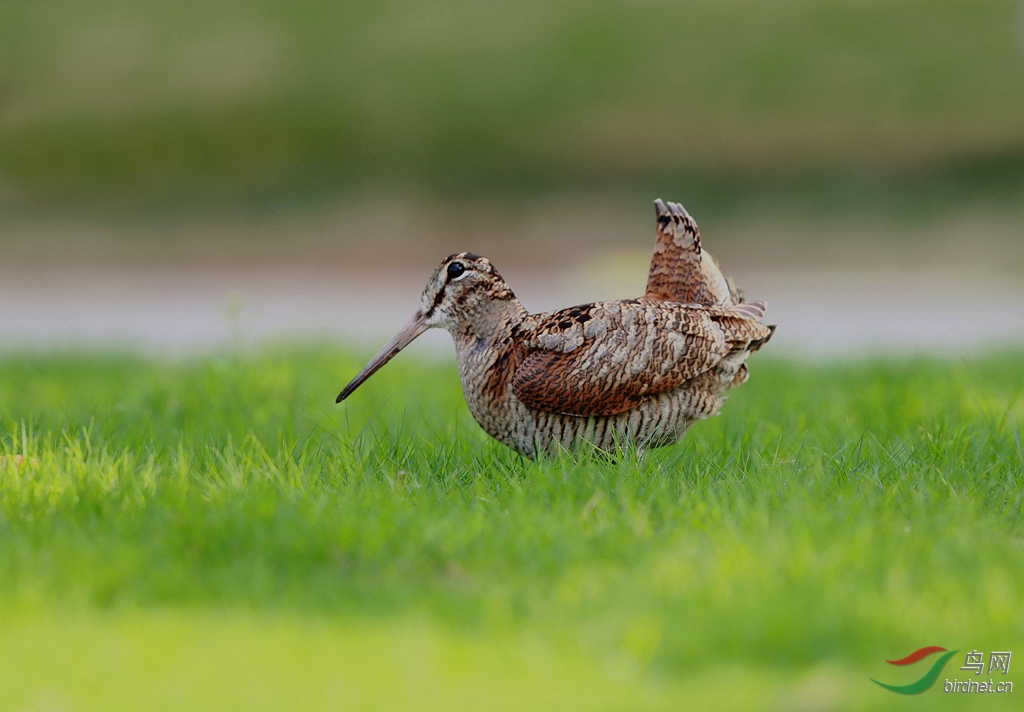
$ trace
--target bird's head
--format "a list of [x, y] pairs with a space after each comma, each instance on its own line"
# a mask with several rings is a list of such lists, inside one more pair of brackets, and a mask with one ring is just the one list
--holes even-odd
[[401, 350], [429, 328], [440, 327], [453, 332], [470, 328], [476, 322], [489, 320], [499, 304], [516, 301], [515, 294], [487, 258], [467, 252], [447, 256], [433, 272], [422, 294], [420, 308], [399, 332], [356, 376], [338, 396], [337, 403], [342, 401]]
[[435, 269], [423, 293], [418, 313], [426, 327], [440, 327], [452, 331], [465, 326], [476, 316], [481, 309], [492, 303], [516, 299], [511, 289], [488, 259], [468, 252], [462, 252], [448, 257]]

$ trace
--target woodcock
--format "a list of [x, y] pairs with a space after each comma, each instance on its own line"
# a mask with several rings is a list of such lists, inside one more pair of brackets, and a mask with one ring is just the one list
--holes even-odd
[[746, 358], [770, 339], [775, 327], [760, 323], [767, 304], [761, 301], [745, 302], [741, 291], [723, 277], [714, 258], [702, 249], [697, 225], [681, 205], [656, 200], [657, 236], [645, 295], [636, 299], [597, 302], [541, 314], [528, 314], [494, 266], [485, 258], [464, 251], [444, 259], [428, 281], [417, 313], [339, 394], [339, 403], [415, 338], [431, 327], [446, 328], [454, 338], [461, 383], [470, 411], [482, 428], [497, 440], [528, 457], [574, 448], [586, 442], [604, 451], [627, 445], [653, 447], [677, 442], [692, 423], [716, 414], [727, 391], [748, 379]]

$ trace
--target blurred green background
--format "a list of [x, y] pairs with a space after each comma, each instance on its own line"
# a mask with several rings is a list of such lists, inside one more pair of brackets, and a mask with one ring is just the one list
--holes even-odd
[[9, 214], [158, 215], [248, 213], [394, 193], [456, 206], [498, 195], [502, 201], [530, 201], [554, 193], [620, 194], [676, 197], [720, 214], [782, 205], [840, 210], [888, 209], [900, 213], [941, 212], [952, 201], [1020, 204], [1024, 190], [1024, 5], [1018, 0], [955, 2], [930, 0], [753, 2], [744, 0], [535, 2], [252, 0], [8, 0], [0, 5], [0, 205]]

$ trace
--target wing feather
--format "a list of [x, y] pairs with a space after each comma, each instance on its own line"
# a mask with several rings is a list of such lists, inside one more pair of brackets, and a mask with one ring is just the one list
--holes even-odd
[[746, 342], [769, 336], [770, 331], [749, 316], [758, 311], [755, 302], [746, 310], [680, 304], [645, 298], [634, 300], [590, 304], [529, 318], [524, 344], [528, 352], [513, 374], [513, 392], [525, 405], [541, 410], [582, 416], [615, 414], [634, 408], [645, 399], [680, 386], [717, 365], [720, 360]]

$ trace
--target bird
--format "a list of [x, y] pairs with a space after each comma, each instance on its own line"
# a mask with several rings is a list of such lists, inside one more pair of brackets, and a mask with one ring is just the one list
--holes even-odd
[[447, 256], [432, 273], [413, 317], [342, 390], [335, 401], [340, 404], [381, 367], [429, 328], [444, 328], [453, 335], [461, 384], [471, 415], [490, 436], [530, 459], [588, 447], [609, 453], [630, 446], [640, 451], [677, 442], [693, 423], [718, 413], [726, 391], [748, 380], [747, 358], [770, 340], [776, 326], [761, 323], [767, 304], [763, 301], [745, 301], [742, 290], [723, 276], [716, 259], [703, 249], [697, 224], [681, 204], [656, 200], [656, 238], [645, 294], [640, 298], [589, 303], [545, 313], [529, 314], [489, 259], [467, 251]]

